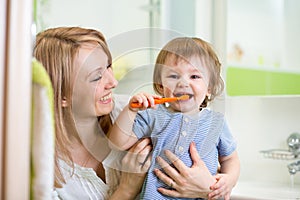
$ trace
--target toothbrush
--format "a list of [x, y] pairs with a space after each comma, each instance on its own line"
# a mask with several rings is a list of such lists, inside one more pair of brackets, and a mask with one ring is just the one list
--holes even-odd
[[[183, 100], [187, 100], [189, 99], [189, 95], [183, 95], [179, 97], [176, 97], [164, 98], [156, 99], [155, 97], [154, 102], [156, 104], [160, 104], [168, 102], [177, 101]], [[130, 106], [132, 108], [139, 108], [143, 107], [143, 105], [137, 102], [133, 102], [135, 103], [131, 103]]]

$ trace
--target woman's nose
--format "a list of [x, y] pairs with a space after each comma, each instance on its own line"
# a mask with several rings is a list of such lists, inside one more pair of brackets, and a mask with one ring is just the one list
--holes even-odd
[[118, 81], [114, 78], [114, 75], [111, 68], [108, 68], [105, 72], [103, 77], [105, 82], [104, 81], [105, 87], [106, 89], [110, 89], [114, 88], [118, 85]]

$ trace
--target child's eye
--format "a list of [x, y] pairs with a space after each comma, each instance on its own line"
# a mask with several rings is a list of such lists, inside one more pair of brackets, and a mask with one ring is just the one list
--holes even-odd
[[177, 79], [179, 78], [179, 76], [174, 74], [173, 75], [169, 75], [168, 78]]
[[191, 79], [200, 79], [203, 78], [199, 75], [193, 75], [192, 74]]

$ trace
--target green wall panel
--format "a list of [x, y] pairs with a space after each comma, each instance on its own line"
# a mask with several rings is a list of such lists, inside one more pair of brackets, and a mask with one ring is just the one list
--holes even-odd
[[256, 95], [291, 95], [300, 94], [300, 73], [296, 73], [277, 71], [253, 69], [249, 68], [244, 68], [231, 66], [227, 68], [226, 75], [226, 86], [227, 94], [231, 96]]

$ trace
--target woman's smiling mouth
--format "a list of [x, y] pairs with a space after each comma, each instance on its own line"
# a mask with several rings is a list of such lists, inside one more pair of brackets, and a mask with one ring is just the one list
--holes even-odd
[[109, 94], [105, 96], [100, 98], [99, 101], [102, 103], [109, 103], [110, 102], [112, 97], [112, 93], [109, 93]]

